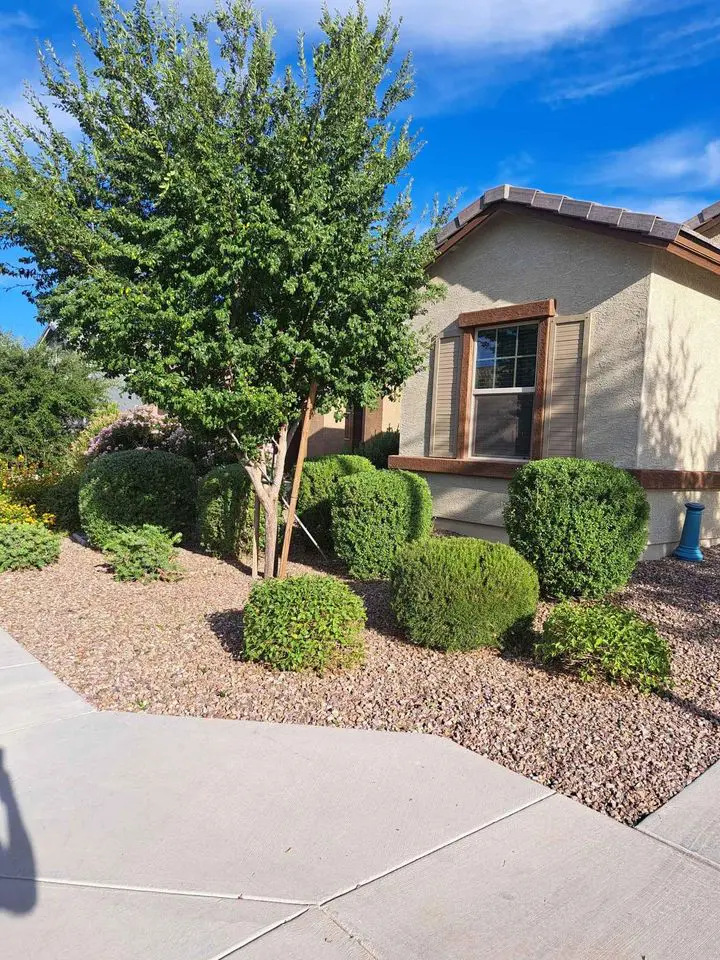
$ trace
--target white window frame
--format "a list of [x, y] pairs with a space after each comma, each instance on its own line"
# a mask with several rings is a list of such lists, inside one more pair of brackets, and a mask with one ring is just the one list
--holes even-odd
[[485, 455], [477, 455], [473, 453], [475, 441], [476, 415], [477, 406], [475, 398], [479, 396], [505, 394], [535, 394], [537, 387], [537, 351], [535, 355], [536, 362], [535, 369], [535, 384], [531, 387], [475, 388], [477, 373], [478, 338], [488, 331], [525, 326], [535, 326], [540, 331], [540, 321], [535, 320], [501, 323], [482, 326], [475, 329], [472, 372], [473, 376], [469, 442], [470, 450], [470, 459], [477, 461], [498, 461], [512, 463], [527, 463], [531, 457], [504, 457]]

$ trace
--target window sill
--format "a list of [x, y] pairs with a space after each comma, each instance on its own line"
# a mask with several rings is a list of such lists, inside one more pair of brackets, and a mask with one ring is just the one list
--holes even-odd
[[401, 469], [418, 472], [505, 479], [511, 479], [519, 468], [529, 461], [523, 460], [461, 459], [426, 457], [414, 457], [397, 455], [389, 457], [388, 466], [392, 469]]

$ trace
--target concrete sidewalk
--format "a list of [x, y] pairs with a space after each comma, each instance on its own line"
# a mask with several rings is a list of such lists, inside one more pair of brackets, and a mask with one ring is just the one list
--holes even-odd
[[717, 958], [720, 933], [720, 869], [676, 844], [621, 825], [446, 740], [419, 735], [186, 718], [95, 712], [7, 636], [0, 632], [0, 743], [3, 748], [0, 797], [9, 824], [3, 834], [0, 816], [0, 956], [5, 960], [328, 960], [531, 960], [535, 958], [664, 960]]

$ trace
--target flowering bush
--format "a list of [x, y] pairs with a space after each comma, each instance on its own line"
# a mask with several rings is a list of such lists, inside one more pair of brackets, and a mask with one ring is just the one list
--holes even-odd
[[189, 443], [189, 435], [182, 427], [153, 405], [140, 405], [122, 413], [111, 423], [103, 427], [90, 441], [86, 450], [86, 459], [91, 460], [103, 454], [131, 449], [161, 449], [183, 455]]
[[50, 527], [55, 523], [55, 517], [49, 513], [38, 515], [35, 506], [22, 504], [14, 501], [6, 494], [0, 492], [0, 525], [7, 524], [21, 524], [42, 525]]

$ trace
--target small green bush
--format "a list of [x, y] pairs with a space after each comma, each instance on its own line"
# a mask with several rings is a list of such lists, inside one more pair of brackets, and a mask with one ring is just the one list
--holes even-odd
[[305, 461], [299, 492], [297, 511], [303, 522], [321, 546], [332, 548], [331, 529], [331, 503], [339, 480], [344, 477], [373, 471], [374, 467], [369, 460], [361, 456], [340, 454], [329, 455]]
[[577, 597], [599, 598], [627, 583], [634, 568], [647, 543], [649, 508], [647, 497], [641, 486], [628, 472], [605, 463], [569, 458], [551, 458], [528, 463], [517, 471], [509, 486], [509, 497], [504, 516], [510, 542], [537, 570], [542, 591], [546, 596], [558, 598]]
[[[198, 490], [198, 511], [200, 544], [202, 549], [215, 556], [225, 559], [238, 557], [251, 548], [254, 507], [254, 493], [250, 479], [240, 463], [216, 467], [200, 480]], [[264, 526], [261, 520], [261, 540]]]
[[608, 603], [582, 605], [565, 601], [557, 606], [545, 623], [542, 641], [536, 645], [536, 657], [545, 664], [555, 663], [577, 674], [582, 680], [589, 681], [600, 677], [632, 684], [646, 692], [665, 689], [670, 684], [671, 668], [670, 652], [666, 642], [651, 625], [635, 614]]
[[367, 620], [363, 601], [338, 579], [324, 575], [305, 575], [283, 580], [267, 580], [253, 587], [244, 611], [244, 636], [246, 657], [253, 661], [262, 661], [281, 671], [311, 669], [318, 671], [351, 666], [364, 660], [362, 630]]
[[139, 528], [131, 528], [119, 529], [106, 540], [103, 550], [103, 554], [114, 571], [115, 579], [121, 581], [175, 580], [181, 576], [181, 569], [177, 559], [178, 555], [175, 547], [181, 538], [180, 534], [172, 534], [157, 526], [146, 524]]
[[501, 646], [503, 639], [528, 629], [536, 609], [539, 595], [538, 577], [530, 564], [508, 545], [469, 538], [433, 537], [422, 542], [409, 544], [398, 555], [392, 578], [393, 606], [398, 620], [412, 641], [420, 645], [448, 651]]
[[361, 453], [378, 469], [388, 469], [388, 457], [399, 454], [399, 430], [388, 429], [377, 434], [362, 444]]
[[7, 571], [31, 568], [42, 568], [58, 559], [60, 551], [60, 538], [40, 524], [20, 523], [0, 523], [0, 573]]
[[347, 565], [351, 576], [365, 580], [388, 578], [392, 571], [396, 555], [406, 543], [427, 538], [432, 528], [432, 500], [428, 485], [424, 478], [409, 472], [392, 470], [358, 474], [339, 481], [332, 506], [332, 534], [336, 552]]
[[147, 523], [186, 536], [193, 531], [196, 513], [197, 484], [194, 466], [187, 459], [164, 451], [151, 451], [138, 449], [105, 454], [91, 463], [81, 478], [79, 498], [79, 507], [82, 526], [94, 545], [102, 548], [119, 528], [140, 528]]
[[34, 500], [39, 512], [53, 514], [56, 519], [56, 528], [71, 533], [78, 531], [81, 527], [79, 512], [79, 490], [82, 473], [76, 472], [69, 472], [58, 476], [41, 489]]

